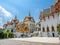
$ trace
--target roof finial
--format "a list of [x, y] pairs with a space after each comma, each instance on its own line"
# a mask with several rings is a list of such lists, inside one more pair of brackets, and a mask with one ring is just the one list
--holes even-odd
[[29, 16], [31, 16], [30, 11], [29, 9]]
[[17, 19], [17, 16], [15, 14], [15, 19]]

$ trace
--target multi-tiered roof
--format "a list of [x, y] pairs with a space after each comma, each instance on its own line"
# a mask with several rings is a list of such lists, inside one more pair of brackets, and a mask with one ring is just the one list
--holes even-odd
[[29, 15], [25, 17], [23, 21], [26, 22], [28, 21], [35, 22], [33, 16], [32, 18], [29, 11]]
[[59, 15], [60, 9], [60, 0], [57, 0], [55, 4], [50, 6], [50, 8], [44, 9], [42, 9], [44, 10], [40, 12], [40, 17], [39, 17], [42, 21], [42, 19], [45, 20], [45, 16], [46, 17], [50, 18], [48, 17], [53, 16], [54, 18], [54, 13], [58, 13]]

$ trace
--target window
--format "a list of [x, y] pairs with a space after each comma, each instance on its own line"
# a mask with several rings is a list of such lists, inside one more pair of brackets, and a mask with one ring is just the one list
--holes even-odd
[[55, 37], [55, 35], [56, 34], [52, 33], [52, 36]]
[[31, 30], [30, 32], [33, 33], [35, 31]]
[[13, 32], [13, 29], [11, 29], [11, 32]]
[[32, 26], [32, 24], [29, 25]]
[[38, 32], [39, 31], [42, 29], [38, 28]]
[[45, 28], [43, 26], [43, 32], [45, 32]]
[[35, 26], [33, 25], [35, 24], [30, 24], [31, 27]]
[[52, 33], [54, 31], [54, 27], [52, 25]]
[[49, 27], [47, 27], [47, 32], [49, 32]]

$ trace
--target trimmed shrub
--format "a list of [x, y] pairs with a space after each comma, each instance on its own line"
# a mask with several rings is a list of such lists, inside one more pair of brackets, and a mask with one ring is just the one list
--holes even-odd
[[10, 38], [14, 38], [14, 37], [13, 33], [10, 32], [8, 36]]

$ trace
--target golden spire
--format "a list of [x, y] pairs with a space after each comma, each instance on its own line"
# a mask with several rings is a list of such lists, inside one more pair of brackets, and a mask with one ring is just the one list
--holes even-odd
[[15, 16], [14, 19], [17, 19], [17, 16]]
[[30, 17], [31, 16], [30, 11], [29, 12], [28, 16]]

